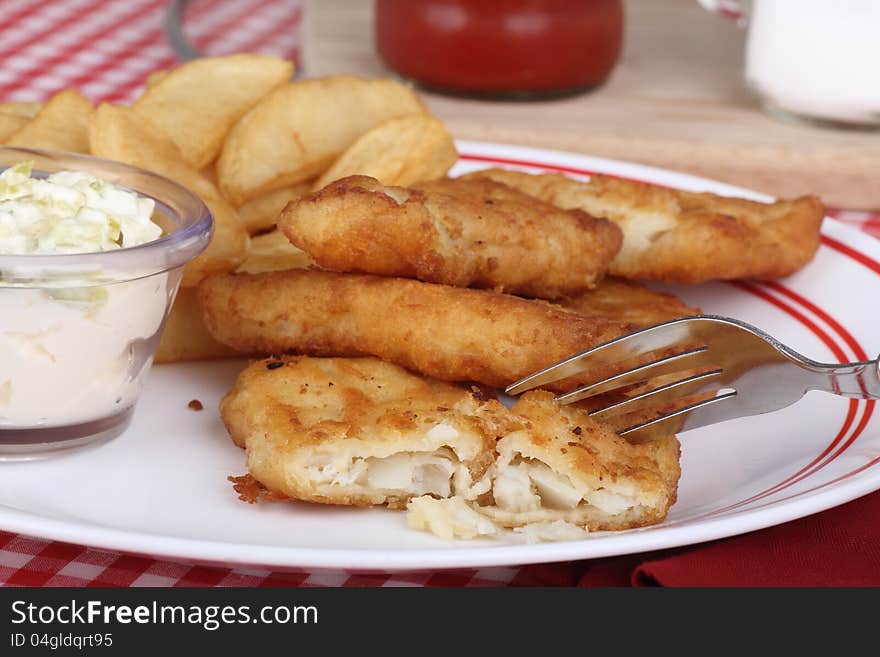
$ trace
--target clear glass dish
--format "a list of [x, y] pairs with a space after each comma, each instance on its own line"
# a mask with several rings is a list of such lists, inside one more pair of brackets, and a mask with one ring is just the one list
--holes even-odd
[[84, 254], [0, 255], [0, 461], [50, 455], [115, 437], [126, 428], [151, 365], [161, 331], [176, 294], [184, 265], [206, 248], [214, 227], [208, 208], [197, 196], [171, 180], [132, 166], [88, 156], [67, 153], [5, 147], [0, 149], [0, 171], [23, 160], [34, 161], [33, 175], [38, 177], [64, 170], [83, 170], [156, 201], [153, 220], [164, 228], [160, 239], [135, 247]]

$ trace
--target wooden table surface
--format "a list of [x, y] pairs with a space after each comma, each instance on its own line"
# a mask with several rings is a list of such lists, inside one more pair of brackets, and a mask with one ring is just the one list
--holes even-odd
[[[742, 70], [745, 33], [732, 22], [702, 10], [694, 0], [627, 0], [626, 38], [622, 59], [609, 82], [597, 90], [572, 98], [549, 101], [517, 102], [478, 101], [422, 93], [430, 109], [447, 123], [455, 136], [568, 150], [672, 168], [745, 186], [778, 196], [818, 193], [829, 205], [857, 209], [880, 209], [880, 131], [833, 130], [783, 122], [764, 115], [744, 84]], [[375, 52], [372, 24], [372, 3], [368, 0], [317, 0], [307, 3], [303, 55], [305, 71], [310, 76], [344, 72], [380, 76], [389, 74]]]

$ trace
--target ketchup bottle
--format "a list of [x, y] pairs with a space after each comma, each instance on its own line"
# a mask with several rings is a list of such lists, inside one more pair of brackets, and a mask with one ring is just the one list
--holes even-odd
[[465, 95], [516, 98], [542, 98], [576, 93], [598, 86], [608, 78], [620, 55], [623, 29], [623, 0], [375, 0], [375, 28], [378, 51], [387, 66], [401, 75], [431, 89]]

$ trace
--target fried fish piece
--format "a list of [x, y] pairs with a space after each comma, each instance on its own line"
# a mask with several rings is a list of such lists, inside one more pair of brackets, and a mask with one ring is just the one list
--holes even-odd
[[[382, 504], [402, 509], [414, 496], [456, 500], [485, 517], [480, 533], [494, 533], [494, 529], [558, 521], [593, 530], [630, 528], [661, 521], [677, 495], [679, 445], [672, 437], [646, 445], [631, 445], [580, 410], [560, 407], [548, 392], [527, 393], [511, 410], [473, 390], [416, 376], [399, 367], [374, 359], [288, 357], [251, 363], [221, 403], [221, 416], [234, 442], [246, 449], [249, 472], [272, 496], [322, 503], [358, 506]], [[260, 496], [249, 482], [238, 480], [238, 489], [250, 500]], [[427, 503], [416, 501], [412, 509], [418, 509]]]
[[408, 188], [386, 186], [367, 176], [349, 176], [288, 204], [278, 219], [278, 226], [294, 244], [310, 254], [323, 268], [412, 278], [461, 287], [472, 286], [550, 299], [592, 288], [600, 280], [620, 246], [621, 234], [614, 224], [579, 211], [564, 211], [493, 181], [448, 179], [418, 183]]
[[723, 197], [715, 194], [689, 192], [596, 174], [587, 183], [558, 174], [535, 174], [503, 169], [487, 169], [468, 174], [463, 178], [471, 180], [495, 180], [562, 208], [579, 209], [615, 222], [623, 232], [623, 245], [610, 267], [611, 274], [628, 278], [680, 283], [698, 283], [710, 280], [747, 278], [776, 279], [795, 273], [812, 259], [819, 245], [819, 231], [825, 210], [819, 198], [808, 196], [766, 204], [739, 198]]
[[321, 503], [360, 506], [384, 504], [401, 509], [411, 497], [426, 494], [445, 498], [457, 493], [471, 499], [483, 491], [473, 489], [491, 465], [495, 436], [515, 425], [499, 401], [473, 394], [463, 387], [419, 377], [397, 366], [374, 358], [332, 359], [289, 357], [255, 362], [242, 372], [233, 388], [221, 402], [221, 416], [234, 442], [246, 450], [249, 473], [270, 491], [295, 499]]
[[476, 518], [489, 518], [494, 524], [509, 528], [529, 528], [539, 538], [561, 539], [576, 538], [581, 527], [591, 531], [628, 529], [662, 522], [677, 497], [680, 449], [677, 439], [671, 436], [646, 444], [632, 445], [605, 426], [591, 419], [586, 411], [571, 407], [560, 407], [546, 390], [526, 393], [510, 411], [522, 423], [519, 428], [500, 437], [495, 446], [496, 458], [487, 472], [491, 493], [464, 505], [462, 500], [432, 500], [421, 497], [410, 501], [408, 524], [446, 536], [470, 537], [493, 533], [485, 523], [473, 524]]
[[305, 270], [212, 276], [200, 285], [199, 294], [206, 326], [216, 339], [240, 351], [255, 354], [292, 352], [324, 356], [373, 355], [443, 381], [472, 381], [499, 388], [573, 354], [628, 332], [627, 326], [619, 322], [586, 317], [543, 301], [524, 299], [492, 291], [450, 287], [407, 279]]
[[556, 303], [581, 315], [605, 320], [612, 318], [625, 324], [631, 330], [636, 330], [674, 319], [700, 314], [700, 308], [691, 307], [672, 294], [659, 292], [634, 282], [614, 277], [606, 277], [596, 288], [572, 297], [561, 298]]

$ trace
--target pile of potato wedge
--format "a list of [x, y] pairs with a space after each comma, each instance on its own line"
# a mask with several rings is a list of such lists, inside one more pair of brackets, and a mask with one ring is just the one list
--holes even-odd
[[61, 91], [44, 102], [0, 103], [0, 141], [3, 145], [85, 153], [134, 165], [171, 178], [199, 195], [211, 209], [216, 229], [208, 249], [186, 267], [180, 291], [165, 329], [156, 360], [162, 362], [228, 356], [229, 349], [215, 342], [205, 330], [195, 303], [194, 287], [207, 275], [238, 270], [257, 271], [280, 257], [286, 266], [298, 257], [295, 247], [272, 231], [279, 212], [292, 199], [351, 174], [366, 174], [392, 186], [443, 177], [458, 158], [451, 136], [409, 87], [392, 80], [340, 75], [292, 81], [293, 63], [276, 57], [254, 54], [201, 58], [149, 76], [143, 94], [130, 105], [94, 104], [74, 88]]

